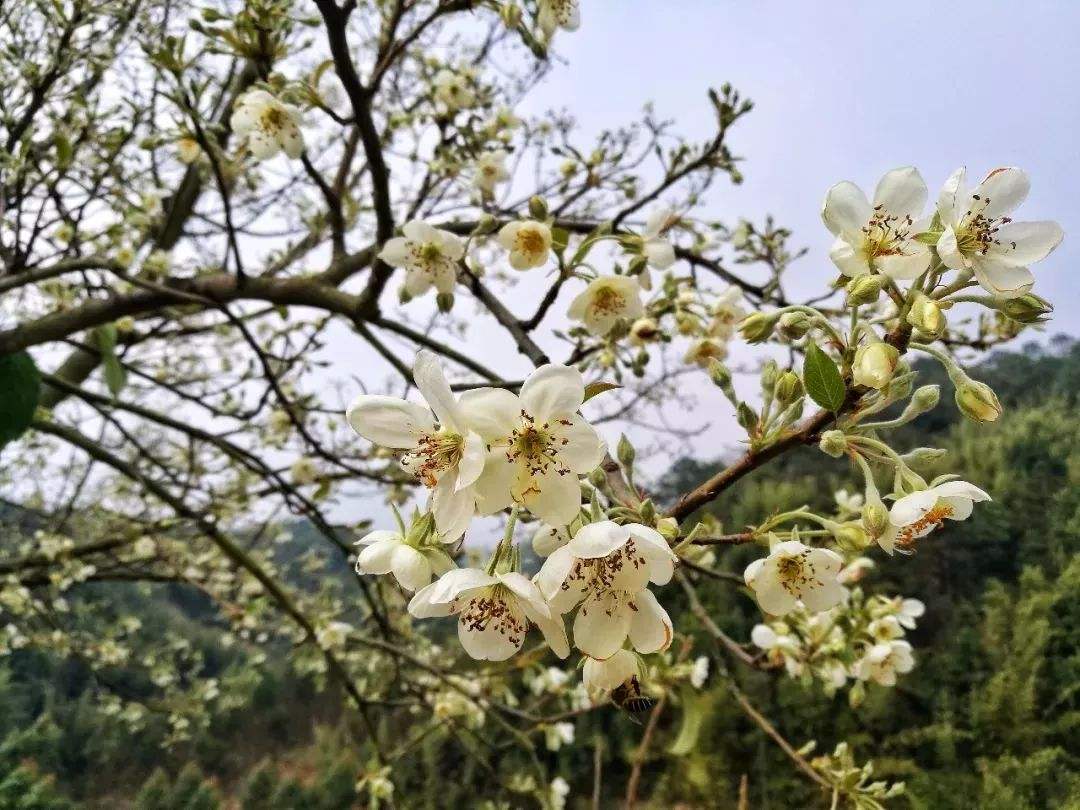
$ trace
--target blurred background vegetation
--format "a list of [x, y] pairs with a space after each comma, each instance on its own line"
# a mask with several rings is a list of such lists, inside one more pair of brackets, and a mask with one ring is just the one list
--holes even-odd
[[[822, 752], [846, 738], [860, 762], [873, 757], [875, 778], [905, 781], [909, 790], [892, 806], [919, 808], [1080, 808], [1080, 449], [1080, 345], [1063, 337], [1013, 353], [997, 352], [972, 372], [996, 390], [1008, 413], [994, 426], [963, 423], [950, 401], [903, 430], [894, 447], [947, 447], [947, 468], [994, 495], [971, 519], [934, 534], [910, 558], [880, 563], [864, 585], [867, 591], [922, 599], [928, 611], [912, 635], [918, 666], [893, 689], [871, 686], [864, 704], [852, 710], [843, 691], [831, 698], [782, 674], [734, 670], [742, 689], [795, 745], [816, 739]], [[358, 758], [338, 694], [321, 690], [271, 655], [223, 643], [212, 627], [219, 620], [209, 601], [176, 585], [114, 582], [77, 585], [67, 595], [85, 633], [136, 616], [142, 633], [188, 640], [175, 646], [183, 670], [228, 686], [205, 722], [177, 742], [165, 718], [154, 716], [153, 684], [121, 664], [104, 673], [69, 657], [22, 648], [0, 659], [0, 810], [82, 807], [196, 810], [227, 807], [324, 810], [366, 806], [355, 786], [368, 764]], [[694, 710], [664, 714], [643, 770], [641, 796], [648, 807], [734, 808], [744, 775], [752, 808], [817, 807], [821, 797], [747, 717], [717, 679], [692, 698]], [[730, 531], [770, 512], [807, 502], [828, 512], [834, 493], [858, 480], [845, 463], [806, 449], [769, 464], [709, 507]], [[472, 752], [463, 736], [430, 734], [393, 772], [397, 808], [473, 807], [498, 752]], [[590, 807], [595, 757], [603, 767], [602, 807], [617, 806], [643, 728], [613, 708], [576, 719], [577, 745], [537, 752], [571, 784], [567, 808]], [[737, 584], [711, 583], [700, 589], [711, 617], [732, 637], [744, 641], [761, 614]], [[683, 459], [656, 486], [668, 499], [717, 469], [721, 460]], [[313, 528], [299, 523], [285, 549], [296, 557], [292, 578], [329, 575], [306, 557]], [[9, 539], [33, 531], [35, 514], [11, 504], [1, 507], [0, 529]], [[120, 716], [123, 704], [100, 699], [106, 695], [147, 700], [148, 713], [135, 729]], [[720, 550], [715, 568], [739, 573], [758, 550], [738, 547]], [[672, 584], [663, 597], [673, 615], [688, 610], [682, 592]], [[693, 654], [721, 658], [709, 634], [694, 639]], [[919, 382], [946, 382], [938, 366], [920, 366]], [[394, 707], [387, 707], [380, 722], [394, 724]], [[676, 625], [695, 631], [694, 617]]]

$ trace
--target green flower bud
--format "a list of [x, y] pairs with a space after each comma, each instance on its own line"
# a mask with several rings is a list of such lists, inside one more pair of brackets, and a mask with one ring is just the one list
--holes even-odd
[[912, 396], [911, 403], [917, 409], [919, 413], [924, 413], [929, 411], [936, 407], [940, 400], [940, 385], [925, 385], [918, 388]]
[[655, 505], [651, 499], [646, 499], [640, 506], [639, 511], [643, 524], [648, 525], [654, 523], [656, 518], [656, 510]]
[[846, 284], [847, 306], [859, 306], [873, 303], [878, 300], [883, 286], [883, 281], [880, 275], [864, 275], [852, 279]]
[[862, 524], [870, 538], [875, 539], [883, 535], [889, 526], [889, 511], [879, 499], [875, 502], [867, 502], [862, 511]]
[[1048, 315], [1053, 312], [1053, 306], [1047, 301], [1031, 292], [1020, 297], [1003, 301], [999, 307], [1000, 311], [1010, 318], [1024, 324], [1040, 323], [1045, 321]]
[[454, 305], [455, 298], [452, 293], [438, 293], [436, 297], [436, 303], [439, 311], [446, 313], [451, 311]]
[[805, 312], [799, 311], [793, 311], [785, 313], [779, 318], [777, 331], [782, 335], [790, 340], [798, 340], [805, 336], [810, 330], [812, 323], [811, 318]]
[[543, 222], [548, 218], [548, 207], [546, 201], [541, 196], [532, 196], [528, 203], [528, 209], [531, 217], [536, 220]]
[[910, 466], [922, 466], [932, 464], [944, 457], [948, 453], [944, 449], [924, 447], [920, 447], [912, 450], [902, 455], [901, 459]]
[[838, 458], [842, 457], [847, 451], [847, 440], [842, 431], [836, 430], [830, 430], [823, 433], [819, 442], [819, 449], [831, 457]]
[[846, 551], [855, 552], [865, 549], [870, 543], [870, 537], [860, 524], [853, 522], [841, 524], [834, 529], [833, 536], [840, 547]]
[[491, 234], [499, 227], [499, 223], [495, 217], [489, 214], [484, 214], [478, 222], [473, 231], [473, 235], [480, 236]]
[[724, 388], [731, 384], [731, 374], [728, 368], [722, 362], [714, 358], [709, 362], [708, 369], [709, 376], [713, 383], [719, 387]]
[[802, 384], [799, 376], [789, 369], [781, 375], [776, 384], [774, 391], [774, 395], [777, 401], [785, 405], [789, 404], [802, 397]]
[[760, 312], [755, 312], [743, 319], [739, 325], [738, 329], [743, 339], [752, 344], [764, 342], [772, 335], [777, 319], [777, 317]]
[[589, 474], [588, 479], [591, 484], [596, 488], [601, 489], [605, 487], [607, 483], [606, 474], [602, 467], [598, 467]]
[[899, 351], [894, 347], [879, 340], [871, 343], [863, 344], [856, 352], [852, 368], [853, 380], [857, 384], [876, 389], [884, 388], [892, 378], [899, 358]]
[[636, 454], [635, 448], [633, 446], [624, 434], [621, 434], [617, 446], [617, 457], [620, 463], [625, 467], [629, 468], [633, 466]]
[[757, 427], [759, 419], [755, 411], [746, 402], [740, 402], [736, 410], [737, 421], [740, 426], [749, 433]]
[[907, 317], [908, 323], [924, 336], [935, 339], [945, 332], [946, 324], [946, 319], [939, 305], [934, 300], [923, 294], [919, 294], [909, 310]]
[[772, 393], [775, 389], [776, 384], [780, 375], [779, 368], [775, 361], [769, 360], [762, 369], [760, 377], [762, 390], [767, 394]]
[[1003, 409], [994, 391], [984, 383], [966, 377], [956, 386], [955, 400], [958, 407], [965, 416], [977, 422], [983, 423], [996, 421], [1002, 414]]
[[656, 522], [656, 530], [666, 539], [670, 541], [676, 539], [680, 533], [680, 529], [678, 521], [674, 518], [670, 517], [665, 517]]

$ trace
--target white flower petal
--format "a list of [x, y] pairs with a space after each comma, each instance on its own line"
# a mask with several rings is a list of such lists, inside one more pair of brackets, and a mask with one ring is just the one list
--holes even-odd
[[996, 296], [1007, 299], [1021, 296], [1031, 289], [1034, 283], [1034, 275], [1025, 267], [1010, 266], [984, 257], [978, 256], [974, 258], [972, 267], [977, 281], [985, 290]]
[[394, 554], [397, 548], [402, 545], [400, 538], [396, 537], [392, 539], [385, 539], [366, 546], [359, 554], [357, 560], [357, 568], [364, 573], [376, 575], [384, 575], [391, 572]]
[[531, 513], [545, 522], [560, 525], [568, 524], [577, 516], [581, 503], [581, 491], [578, 476], [573, 474], [561, 474], [554, 466], [550, 466], [546, 472], [539, 474], [533, 474], [526, 470], [523, 476], [520, 470], [512, 493], [517, 501], [529, 509]]
[[832, 186], [827, 192], [822, 211], [822, 218], [827, 228], [836, 236], [843, 236], [847, 242], [858, 243], [861, 239], [862, 231], [872, 216], [872, 208], [862, 190], [848, 180]]
[[916, 168], [908, 166], [895, 169], [885, 174], [879, 182], [874, 195], [874, 207], [882, 206], [888, 212], [902, 218], [909, 216], [913, 219], [918, 219], [924, 209], [928, 195], [928, 190], [925, 182]]
[[1000, 263], [1016, 266], [1026, 266], [1047, 257], [1061, 242], [1064, 235], [1060, 225], [1052, 221], [1039, 221], [1035, 222], [1014, 222], [1000, 226], [994, 236], [995, 243], [990, 246], [987, 255], [991, 258]]
[[602, 462], [606, 452], [606, 445], [594, 428], [578, 415], [573, 414], [564, 418], [570, 425], [557, 424], [553, 426], [553, 431], [559, 439], [567, 441], [557, 448], [559, 460], [575, 473], [588, 474]]
[[625, 546], [630, 537], [630, 527], [622, 526], [610, 520], [605, 520], [588, 524], [579, 529], [567, 546], [568, 551], [575, 557], [586, 559], [605, 557], [612, 552]]
[[1030, 180], [1026, 172], [1016, 167], [1006, 167], [992, 170], [972, 194], [980, 197], [979, 203], [986, 207], [981, 210], [985, 217], [994, 219], [1007, 215], [1017, 208], [1026, 198], [1030, 190]]
[[588, 599], [579, 609], [574, 623], [573, 634], [576, 647], [589, 656], [602, 659], [612, 656], [621, 648], [629, 633], [632, 611], [625, 601], [610, 596], [602, 599]]
[[632, 615], [629, 631], [629, 637], [632, 645], [640, 654], [649, 654], [666, 649], [670, 644], [673, 637], [673, 629], [669, 615], [649, 590], [643, 590], [634, 597], [633, 604], [637, 609]]
[[960, 167], [945, 182], [938, 198], [938, 210], [942, 223], [948, 226], [957, 224], [966, 211], [967, 205], [970, 198], [966, 183], [966, 168]]
[[356, 398], [346, 412], [346, 417], [353, 430], [376, 444], [389, 448], [408, 449], [416, 446], [418, 437], [434, 430], [434, 421], [429, 410], [417, 404], [393, 397], [378, 395], [362, 395]]
[[581, 373], [575, 368], [563, 365], [547, 364], [536, 369], [525, 381], [522, 387], [520, 397], [523, 406], [539, 423], [572, 415], [580, 408], [584, 398], [584, 383]]
[[476, 511], [475, 507], [476, 501], [474, 491], [470, 488], [457, 488], [457, 471], [444, 474], [432, 491], [431, 507], [442, 542], [452, 543], [463, 535]]
[[545, 561], [536, 575], [536, 583], [544, 597], [549, 600], [553, 600], [560, 592], [575, 562], [575, 556], [568, 546], [564, 546], [552, 552]]
[[850, 278], [859, 277], [870, 273], [871, 269], [863, 251], [857, 250], [842, 237], [838, 237], [834, 242], [829, 253], [830, 258], [842, 274]]
[[408, 590], [415, 591], [425, 586], [431, 581], [432, 571], [431, 565], [425, 556], [415, 549], [405, 544], [397, 544], [392, 557], [392, 569], [395, 577], [402, 586]]
[[519, 426], [520, 420], [521, 403], [519, 398], [511, 392], [503, 389], [485, 387], [469, 390], [462, 393], [458, 403], [467, 427], [479, 434], [483, 439], [489, 442], [499, 441], [507, 437]]
[[441, 425], [456, 431], [463, 431], [464, 419], [438, 360], [432, 352], [422, 349], [417, 355], [413, 368], [414, 381]]

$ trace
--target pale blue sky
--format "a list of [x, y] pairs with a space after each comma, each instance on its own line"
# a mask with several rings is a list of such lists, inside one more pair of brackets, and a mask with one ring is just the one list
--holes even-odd
[[549, 106], [565, 106], [589, 132], [633, 118], [645, 100], [652, 99], [660, 116], [674, 119], [682, 132], [705, 135], [713, 120], [705, 89], [729, 81], [757, 103], [755, 110], [732, 131], [732, 150], [746, 158], [744, 186], [719, 185], [705, 214], [726, 219], [772, 213], [795, 231], [795, 243], [812, 249], [790, 274], [791, 290], [814, 294], [831, 272], [825, 255], [830, 240], [817, 215], [824, 192], [833, 183], [847, 178], [870, 190], [886, 170], [904, 164], [918, 165], [934, 196], [949, 172], [964, 164], [975, 182], [996, 165], [1020, 165], [1031, 174], [1033, 187], [1018, 219], [1056, 219], [1065, 227], [1066, 241], [1049, 259], [1035, 267], [1037, 291], [1058, 305], [1052, 330], [1080, 334], [1080, 290], [1074, 268], [1080, 256], [1080, 105], [1075, 85], [1080, 74], [1080, 2], [827, 3], [610, 0], [581, 0], [583, 21], [580, 32], [558, 35], [557, 50], [567, 59], [524, 105], [532, 113]]

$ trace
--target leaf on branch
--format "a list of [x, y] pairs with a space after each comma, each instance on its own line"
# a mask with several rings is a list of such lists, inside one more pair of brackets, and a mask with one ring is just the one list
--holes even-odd
[[0, 448], [22, 435], [30, 426], [39, 401], [40, 391], [40, 375], [32, 358], [26, 351], [0, 357], [0, 391], [4, 392], [0, 398]]
[[803, 372], [803, 380], [806, 391], [813, 401], [822, 407], [834, 412], [838, 411], [845, 398], [846, 388], [838, 368], [831, 358], [819, 347], [814, 342], [808, 344], [805, 356]]
[[126, 384], [127, 374], [116, 355], [117, 331], [115, 324], [107, 324], [95, 329], [93, 333], [94, 344], [100, 352], [105, 380], [107, 386], [111, 394], [116, 397]]
[[596, 381], [585, 385], [585, 392], [584, 401], [588, 401], [598, 395], [609, 391], [623, 387], [614, 383], [603, 381]]

